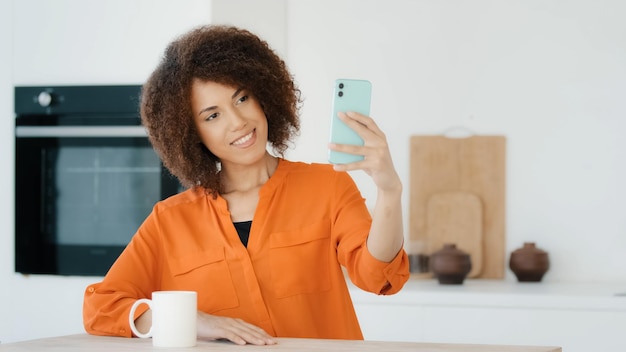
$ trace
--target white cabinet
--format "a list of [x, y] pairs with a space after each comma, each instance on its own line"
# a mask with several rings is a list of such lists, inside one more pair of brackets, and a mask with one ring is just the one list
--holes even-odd
[[463, 285], [440, 285], [434, 280], [421, 280], [411, 279], [399, 294], [388, 296], [377, 296], [351, 287], [351, 293], [364, 335], [366, 340], [381, 340], [515, 345], [545, 345], [560, 346], [567, 352], [600, 351], [626, 351], [626, 340], [622, 336], [626, 331], [626, 297], [616, 294], [626, 292], [626, 284], [588, 284], [524, 283], [483, 280], [466, 280]]

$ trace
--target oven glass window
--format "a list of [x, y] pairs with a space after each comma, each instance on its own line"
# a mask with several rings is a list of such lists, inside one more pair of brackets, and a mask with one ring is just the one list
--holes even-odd
[[15, 272], [27, 274], [79, 275], [103, 276], [123, 251], [156, 203], [183, 190], [182, 186], [164, 167], [150, 143], [138, 112], [142, 86], [138, 85], [90, 85], [60, 86], [15, 86]]
[[161, 168], [159, 159], [151, 147], [115, 145], [115, 141], [100, 141], [101, 145], [81, 145], [70, 139], [60, 139], [57, 148], [44, 150], [45, 154], [44, 203], [46, 207], [44, 224], [49, 227], [45, 232], [56, 237], [55, 242], [61, 245], [118, 245], [125, 246], [155, 204], [161, 197]]
[[16, 138], [16, 271], [26, 273], [73, 275], [104, 275], [131, 239], [157, 202], [182, 190], [177, 180], [164, 169], [146, 137], [47, 137], [43, 138]]

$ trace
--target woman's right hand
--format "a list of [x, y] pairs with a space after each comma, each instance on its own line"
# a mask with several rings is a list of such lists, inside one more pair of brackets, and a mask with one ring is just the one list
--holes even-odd
[[236, 344], [241, 345], [249, 344], [258, 345], [269, 345], [276, 344], [276, 340], [262, 329], [237, 318], [224, 317], [212, 315], [199, 311], [198, 312], [197, 328], [198, 334], [198, 338], [204, 340], [211, 340], [226, 339]]

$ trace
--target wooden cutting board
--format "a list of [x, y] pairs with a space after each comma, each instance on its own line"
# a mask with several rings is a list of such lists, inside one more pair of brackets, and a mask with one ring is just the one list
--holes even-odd
[[481, 200], [474, 194], [467, 192], [447, 192], [431, 195], [427, 202], [426, 215], [427, 241], [429, 254], [439, 250], [446, 244], [455, 244], [457, 248], [469, 254], [472, 267], [467, 277], [472, 278], [478, 277], [482, 273], [483, 265], [483, 258], [482, 207]]
[[473, 136], [465, 138], [451, 138], [441, 135], [419, 135], [411, 137], [410, 164], [410, 214], [409, 241], [428, 241], [427, 214], [428, 201], [433, 195], [451, 192], [466, 192], [478, 196], [482, 205], [482, 271], [477, 278], [502, 279], [505, 273], [505, 169], [506, 139], [502, 136]]

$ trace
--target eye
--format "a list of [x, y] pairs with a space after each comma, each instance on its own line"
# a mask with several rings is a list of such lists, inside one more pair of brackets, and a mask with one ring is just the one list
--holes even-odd
[[236, 104], [240, 104], [248, 100], [250, 98], [246, 95], [244, 95], [240, 97], [236, 102]]
[[210, 121], [218, 117], [220, 115], [217, 113], [213, 113], [209, 115], [205, 118], [205, 121]]

